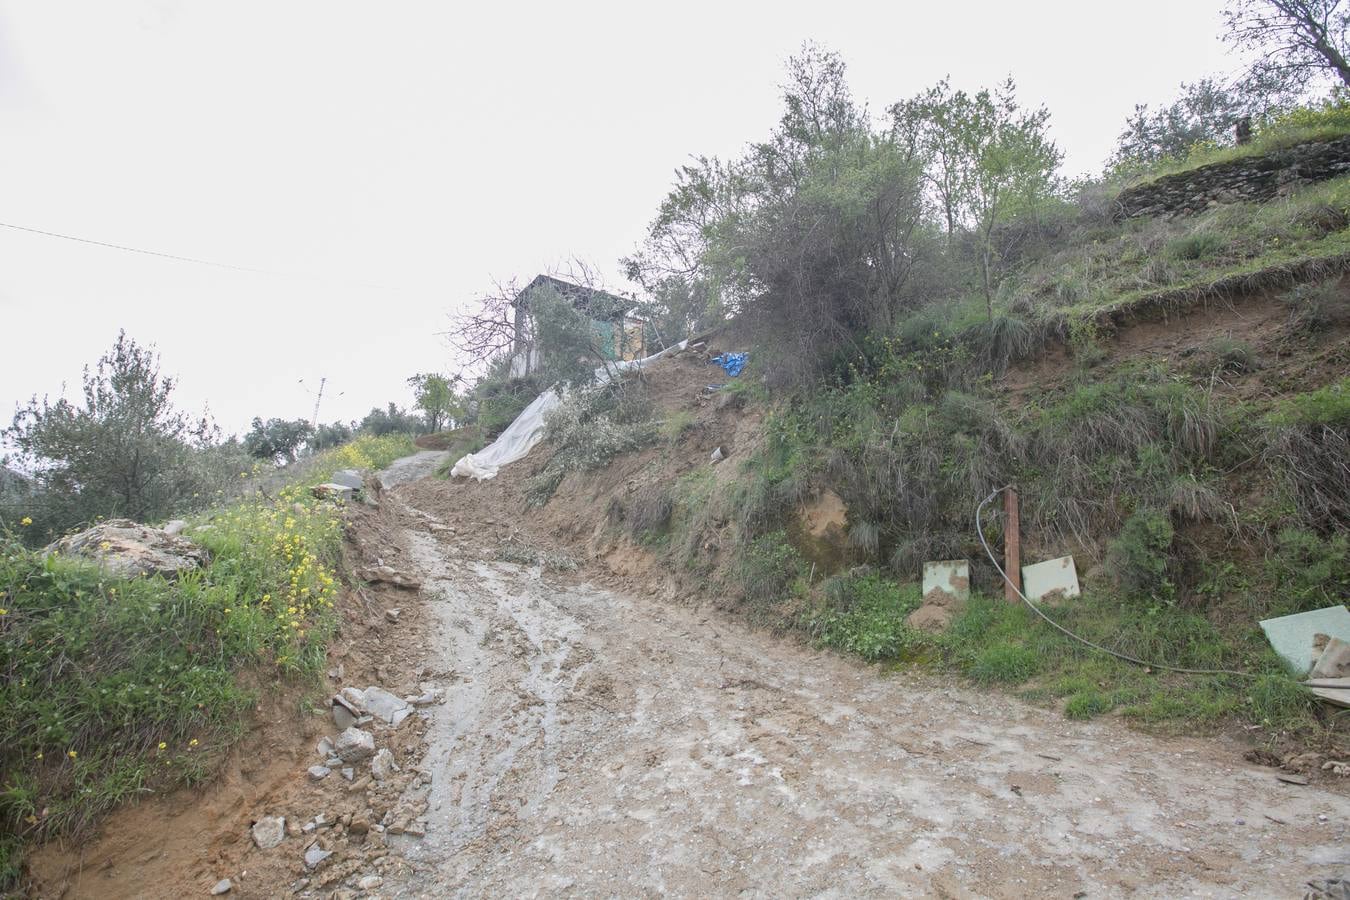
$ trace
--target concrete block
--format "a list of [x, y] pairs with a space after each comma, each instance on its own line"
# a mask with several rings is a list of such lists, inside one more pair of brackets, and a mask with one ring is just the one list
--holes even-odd
[[1350, 613], [1343, 604], [1317, 610], [1264, 620], [1259, 623], [1274, 650], [1293, 673], [1300, 676], [1307, 674], [1322, 651], [1313, 649], [1314, 634], [1322, 634], [1345, 641], [1350, 641]]
[[970, 578], [968, 561], [962, 560], [925, 562], [923, 570], [922, 589], [925, 602], [938, 599], [931, 594], [935, 591], [940, 592], [946, 599], [964, 602], [970, 598]]
[[1027, 598], [1035, 603], [1044, 600], [1065, 599], [1080, 596], [1080, 588], [1073, 556], [1067, 556], [1022, 567], [1023, 590]]

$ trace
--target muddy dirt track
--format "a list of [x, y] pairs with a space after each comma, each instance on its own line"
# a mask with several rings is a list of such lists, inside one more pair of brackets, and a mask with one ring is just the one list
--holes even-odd
[[999, 695], [949, 685], [928, 674], [879, 675], [876, 669], [764, 634], [722, 614], [603, 590], [575, 576], [494, 561], [491, 538], [460, 521], [455, 534], [431, 514], [412, 509], [395, 489], [388, 499], [404, 505], [402, 543], [427, 580], [421, 596], [434, 612], [426, 664], [440, 673], [449, 701], [435, 712], [424, 769], [432, 774], [426, 837], [399, 841], [415, 875], [384, 881], [385, 896], [598, 896], [1299, 897], [1307, 880], [1342, 874], [1350, 861], [1350, 801], [1341, 790], [1280, 783], [1271, 770], [1245, 764], [1236, 743], [1152, 738], [1112, 722], [1078, 723]]

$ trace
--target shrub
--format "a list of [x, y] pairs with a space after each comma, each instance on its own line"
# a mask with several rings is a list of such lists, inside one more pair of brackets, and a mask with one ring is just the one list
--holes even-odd
[[669, 488], [662, 484], [651, 484], [638, 490], [625, 510], [625, 518], [633, 534], [640, 539], [650, 539], [668, 530], [674, 509], [674, 498]]
[[804, 574], [801, 557], [789, 543], [784, 532], [779, 531], [760, 536], [742, 547], [736, 567], [736, 576], [748, 602], [761, 611], [780, 604], [792, 595], [794, 582]]
[[871, 574], [858, 578], [843, 577], [832, 579], [825, 590], [829, 605], [813, 614], [809, 627], [822, 645], [858, 655], [869, 661], [895, 658], [926, 643], [924, 636], [906, 624], [906, 617], [920, 604], [919, 591], [913, 586], [901, 586], [876, 574]]
[[651, 407], [636, 384], [611, 383], [604, 385], [574, 388], [565, 392], [557, 406], [545, 416], [545, 437], [553, 445], [553, 454], [548, 463], [527, 485], [527, 501], [536, 506], [546, 503], [568, 472], [597, 469], [605, 465], [615, 456], [638, 449], [656, 438], [659, 426], [651, 419]]
[[1197, 230], [1169, 242], [1167, 249], [1168, 255], [1180, 260], [1202, 260], [1219, 255], [1230, 243], [1222, 234], [1208, 230]]
[[1350, 457], [1350, 377], [1318, 390], [1283, 400], [1264, 420], [1266, 447], [1263, 457], [1268, 464], [1282, 474], [1304, 524], [1324, 533], [1350, 526], [1350, 466], [1345, 463]]
[[1256, 370], [1258, 361], [1256, 352], [1250, 344], [1228, 337], [1221, 337], [1211, 341], [1207, 348], [1216, 368], [1223, 372], [1237, 374], [1242, 374]]
[[1174, 534], [1172, 522], [1166, 514], [1151, 510], [1138, 510], [1127, 519], [1119, 534], [1108, 546], [1107, 563], [1118, 584], [1128, 593], [1169, 600], [1174, 596], [1175, 590], [1168, 578], [1170, 563], [1170, 552]]
[[1280, 611], [1295, 612], [1316, 609], [1342, 602], [1350, 593], [1350, 535], [1343, 531], [1324, 537], [1306, 529], [1284, 528], [1278, 534], [1275, 548], [1267, 562], [1267, 569], [1275, 584], [1280, 601], [1276, 606]]

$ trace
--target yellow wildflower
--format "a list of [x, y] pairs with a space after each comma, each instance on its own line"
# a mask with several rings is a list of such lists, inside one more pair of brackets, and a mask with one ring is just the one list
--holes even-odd
[[78, 755], [77, 751], [73, 750], [67, 751], [67, 756], [72, 759], [77, 759]]
[[31, 517], [25, 515], [20, 521], [21, 527], [26, 527], [31, 525], [33, 521]]

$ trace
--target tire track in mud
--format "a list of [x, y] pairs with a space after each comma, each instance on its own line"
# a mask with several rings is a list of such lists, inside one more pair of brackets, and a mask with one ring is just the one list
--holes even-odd
[[1343, 790], [1281, 785], [1266, 771], [1240, 762], [1236, 748], [1209, 741], [1149, 737], [1110, 721], [1077, 723], [1007, 698], [948, 685], [921, 673], [882, 678], [874, 668], [767, 636], [717, 614], [630, 598], [529, 568], [480, 558], [492, 549], [472, 535], [448, 541], [412, 528], [406, 544], [427, 578], [423, 594], [439, 621], [429, 657], [448, 699], [435, 713], [424, 769], [432, 775], [427, 837], [400, 842], [418, 877], [384, 887], [394, 896], [733, 895], [1074, 896], [1297, 896], [1304, 881], [1345, 870], [1350, 804]]

